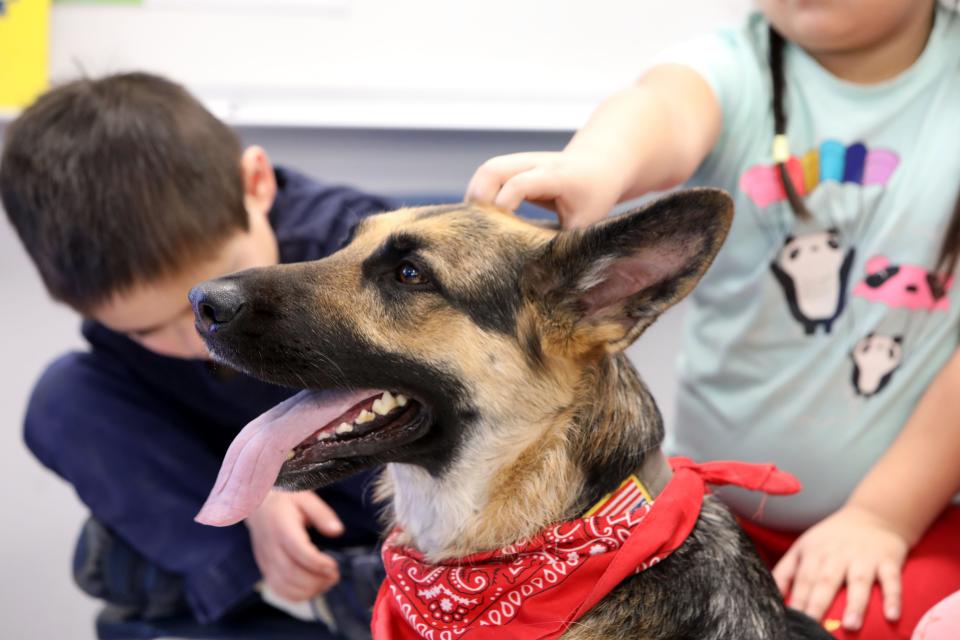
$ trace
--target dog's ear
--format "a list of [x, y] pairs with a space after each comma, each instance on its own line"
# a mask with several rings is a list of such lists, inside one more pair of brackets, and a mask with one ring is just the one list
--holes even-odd
[[608, 351], [618, 351], [629, 345], [665, 310], [689, 293], [707, 269], [719, 250], [732, 222], [733, 204], [726, 192], [715, 189], [691, 189], [670, 194], [648, 205], [584, 229], [561, 232], [546, 245], [540, 255], [528, 263], [524, 276], [525, 294], [541, 308], [553, 335], [548, 341], [562, 343], [565, 349], [586, 350], [601, 346]]

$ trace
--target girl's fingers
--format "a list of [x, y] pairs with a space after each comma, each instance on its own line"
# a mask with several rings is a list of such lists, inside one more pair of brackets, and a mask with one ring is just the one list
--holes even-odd
[[476, 170], [468, 185], [465, 196], [465, 200], [481, 204], [493, 204], [502, 187], [511, 177], [535, 167], [551, 154], [547, 153], [530, 152], [513, 154], [495, 157], [487, 161]]
[[802, 611], [806, 611], [807, 606], [816, 583], [816, 579], [819, 573], [819, 569], [820, 561], [812, 559], [809, 554], [800, 553], [799, 561], [791, 591], [790, 606]]
[[552, 201], [560, 195], [562, 188], [561, 182], [555, 175], [551, 175], [541, 168], [535, 168], [516, 175], [506, 181], [494, 201], [494, 205], [507, 211], [515, 211], [524, 200]]
[[780, 592], [785, 597], [788, 595], [799, 563], [799, 555], [795, 550], [791, 549], [782, 557], [773, 570], [772, 574]]
[[901, 568], [897, 563], [887, 560], [880, 563], [878, 571], [878, 578], [883, 596], [884, 616], [890, 621], [898, 620], [900, 616], [901, 606]]
[[812, 586], [808, 600], [804, 609], [805, 613], [816, 620], [821, 620], [834, 599], [843, 582], [845, 575], [845, 567], [830, 561], [821, 563], [816, 575], [812, 580]]
[[862, 627], [864, 614], [868, 604], [875, 577], [875, 572], [873, 568], [860, 564], [853, 564], [847, 572], [847, 601], [842, 620], [843, 627], [848, 630], [855, 631]]

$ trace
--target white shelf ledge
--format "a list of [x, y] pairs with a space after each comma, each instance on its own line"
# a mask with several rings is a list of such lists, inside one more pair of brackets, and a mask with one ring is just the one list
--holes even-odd
[[[389, 129], [398, 130], [542, 131], [547, 132], [573, 131], [583, 124], [602, 96], [539, 95], [492, 98], [488, 96], [405, 94], [335, 94], [285, 97], [281, 95], [263, 96], [232, 96], [198, 91], [198, 95], [211, 112], [228, 124], [239, 127]], [[7, 123], [18, 115], [19, 109], [0, 109], [0, 124]]]

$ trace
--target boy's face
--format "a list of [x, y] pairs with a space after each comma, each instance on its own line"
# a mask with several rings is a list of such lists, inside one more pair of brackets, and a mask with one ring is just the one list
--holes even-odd
[[194, 326], [194, 316], [187, 296], [190, 289], [199, 282], [249, 268], [277, 264], [276, 241], [265, 216], [256, 216], [261, 219], [258, 225], [252, 220], [249, 232], [239, 232], [228, 239], [211, 260], [187, 268], [177, 276], [136, 286], [95, 309], [90, 316], [114, 331], [124, 334], [148, 350], [166, 356], [191, 359], [207, 359], [208, 353]]
[[208, 260], [186, 266], [177, 275], [157, 281], [145, 282], [114, 296], [88, 315], [114, 331], [124, 334], [145, 348], [161, 355], [189, 359], [207, 359], [209, 355], [194, 326], [194, 316], [187, 296], [192, 287], [202, 281], [250, 268], [275, 265], [278, 261], [277, 241], [268, 218], [277, 190], [273, 169], [264, 151], [258, 147], [251, 147], [244, 151], [241, 162], [245, 207], [248, 213], [248, 230], [235, 233], [212, 252]]

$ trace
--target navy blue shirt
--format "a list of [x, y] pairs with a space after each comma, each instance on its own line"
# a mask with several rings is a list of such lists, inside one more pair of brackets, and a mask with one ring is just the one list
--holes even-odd
[[[192, 521], [213, 485], [224, 453], [235, 435], [250, 420], [295, 392], [239, 374], [219, 375], [211, 363], [160, 356], [97, 323], [87, 321], [81, 328], [91, 350], [64, 355], [50, 365], [33, 390], [25, 420], [25, 442], [34, 455], [46, 466], [71, 483], [92, 514], [152, 562], [183, 577], [186, 599], [200, 622], [215, 620], [252, 594], [252, 587], [260, 578], [245, 525], [216, 529]], [[392, 208], [386, 200], [341, 187], [323, 187], [292, 171], [277, 168], [278, 194], [269, 216], [279, 244], [281, 263], [319, 259], [339, 249], [360, 218]], [[368, 494], [369, 475], [359, 475], [318, 492], [340, 517], [347, 529], [342, 537], [324, 542], [334, 547], [374, 543], [379, 539], [374, 510]]]

